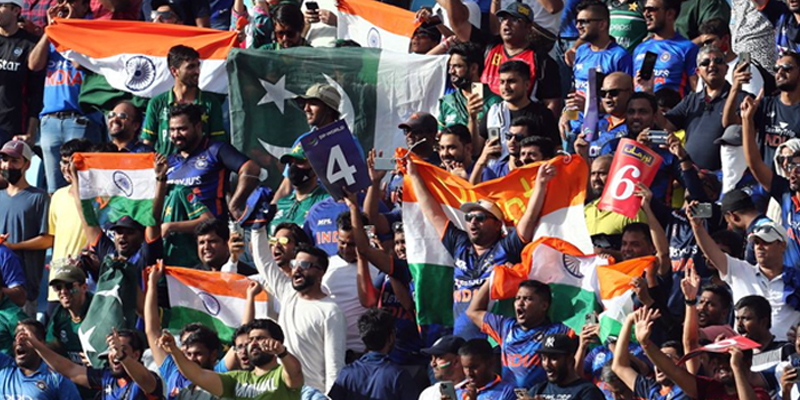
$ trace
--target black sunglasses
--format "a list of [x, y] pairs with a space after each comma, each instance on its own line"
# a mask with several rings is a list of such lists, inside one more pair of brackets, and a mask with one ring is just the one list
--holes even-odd
[[613, 89], [600, 89], [599, 92], [600, 97], [603, 98], [609, 95], [612, 97], [617, 97], [620, 93], [629, 90], [627, 89], [620, 89], [617, 88]]
[[795, 69], [795, 66], [790, 64], [777, 64], [773, 67], [773, 71], [776, 73], [780, 71], [782, 69], [787, 72], [790, 72]]
[[467, 222], [472, 222], [474, 221], [480, 223], [484, 222], [488, 219], [491, 218], [495, 219], [492, 215], [491, 217], [485, 213], [479, 212], [472, 212], [465, 215], [465, 218]]
[[698, 64], [703, 67], [707, 67], [711, 65], [712, 61], [713, 62], [718, 65], [722, 65], [724, 63], [724, 59], [721, 57], [716, 57], [712, 58], [707, 58], [703, 60]]

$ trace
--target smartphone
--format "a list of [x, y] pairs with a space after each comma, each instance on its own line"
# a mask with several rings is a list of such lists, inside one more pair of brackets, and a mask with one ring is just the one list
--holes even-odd
[[598, 317], [596, 313], [594, 312], [590, 312], [592, 313], [587, 313], [585, 316], [585, 323], [587, 324], [591, 324], [595, 325], [598, 324]]
[[444, 396], [446, 396], [453, 400], [457, 400], [454, 383], [451, 381], [443, 381], [441, 382], [440, 383], [440, 394]]
[[488, 140], [490, 141], [494, 139], [499, 139], [500, 137], [500, 127], [489, 127], [488, 130]]
[[315, 1], [307, 1], [305, 2], [306, 8], [310, 11], [317, 11], [319, 10], [319, 6], [317, 2]]
[[[800, 355], [796, 353], [791, 355], [790, 355], [788, 360], [792, 368], [798, 369], [799, 372], [800, 370]], [[795, 382], [800, 382], [800, 374], [798, 374], [797, 379], [796, 377]]]
[[645, 55], [640, 72], [640, 77], [644, 80], [650, 80], [652, 77], [654, 69], [658, 56], [656, 53], [651, 52], [647, 51]]
[[232, 219], [230, 220], [229, 221], [229, 232], [231, 233], [235, 233], [239, 234], [243, 239], [244, 235], [244, 231], [237, 221], [236, 221]]
[[482, 98], [483, 92], [483, 84], [480, 82], [473, 82], [471, 85], [471, 93], [479, 94], [477, 95]]
[[693, 217], [699, 218], [703, 218], [707, 219], [712, 217], [712, 207], [711, 203], [699, 203], [692, 207], [691, 208], [691, 213]]
[[380, 171], [393, 171], [395, 168], [395, 164], [396, 160], [393, 158], [375, 158], [374, 169]]
[[528, 391], [527, 389], [523, 388], [515, 388], [514, 391], [515, 395], [518, 400], [526, 398]]
[[667, 140], [668, 134], [665, 130], [652, 130], [649, 132], [648, 139], [652, 145], [658, 145], [667, 144]]
[[365, 225], [364, 228], [369, 239], [374, 239], [376, 236], [376, 229], [374, 225]]
[[736, 66], [737, 70], [741, 65], [743, 65], [747, 64], [748, 68], [751, 63], [751, 57], [749, 52], [744, 51], [744, 52], [739, 53], [739, 59]]

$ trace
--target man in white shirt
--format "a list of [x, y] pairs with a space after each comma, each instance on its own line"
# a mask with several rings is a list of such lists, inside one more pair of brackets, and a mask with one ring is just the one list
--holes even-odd
[[[701, 45], [705, 45], [712, 44], [720, 48], [724, 53], [724, 60], [728, 66], [726, 77], [726, 81], [732, 85], [734, 84], [734, 75], [738, 69], [740, 58], [734, 51], [731, 42], [732, 37], [729, 26], [729, 21], [725, 21], [719, 18], [713, 18], [704, 22], [699, 26]], [[740, 89], [745, 92], [755, 95], [757, 95], [765, 85], [765, 78], [758, 66], [751, 61], [748, 67], [749, 79]], [[705, 89], [705, 83], [701, 78], [696, 85], [696, 92], [700, 92]], [[770, 88], [774, 89], [774, 78], [768, 77], [773, 80], [772, 84], [767, 86], [766, 94], [770, 93]], [[741, 71], [744, 72], [744, 66]]]
[[460, 360], [458, 351], [466, 342], [463, 338], [452, 335], [447, 335], [438, 339], [431, 347], [427, 348], [421, 349], [422, 353], [431, 357], [430, 364], [435, 378], [438, 382], [425, 389], [420, 395], [419, 400], [441, 400], [442, 396], [441, 387], [441, 381], [449, 381], [456, 385], [466, 379]]
[[281, 304], [281, 309], [278, 322], [285, 332], [285, 344], [289, 351], [300, 360], [304, 371], [305, 384], [326, 393], [330, 390], [345, 362], [346, 326], [344, 315], [339, 307], [322, 289], [322, 280], [328, 268], [328, 255], [322, 250], [306, 244], [297, 245], [290, 275], [285, 274], [273, 260], [265, 227], [253, 230], [252, 245], [256, 265], [268, 289]]
[[704, 255], [719, 272], [720, 278], [728, 284], [732, 291], [734, 303], [738, 303], [741, 298], [751, 295], [758, 295], [768, 299], [772, 309], [772, 321], [771, 332], [777, 341], [786, 341], [788, 331], [800, 321], [800, 311], [785, 303], [784, 292], [784, 271], [785, 267], [783, 263], [783, 256], [788, 239], [787, 231], [779, 224], [772, 222], [767, 222], [755, 228], [748, 239], [754, 242], [757, 265], [752, 265], [744, 260], [734, 258], [724, 253], [705, 229], [702, 219], [691, 216], [691, 205], [687, 212], [697, 242]]

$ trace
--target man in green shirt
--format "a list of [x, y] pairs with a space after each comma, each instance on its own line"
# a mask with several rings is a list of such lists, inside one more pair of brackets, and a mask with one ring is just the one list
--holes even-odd
[[[299, 400], [303, 381], [302, 367], [298, 359], [291, 355], [283, 344], [284, 335], [280, 326], [272, 320], [258, 319], [250, 323], [249, 338], [247, 349], [250, 362], [255, 368], [251, 371], [234, 371], [221, 374], [202, 368], [197, 364], [188, 360], [177, 346], [173, 336], [166, 331], [159, 340], [159, 346], [166, 352], [171, 354], [181, 373], [194, 384], [216, 396], [236, 400]], [[281, 364], [277, 363], [280, 357]]]
[[200, 64], [200, 54], [194, 49], [180, 44], [171, 48], [168, 54], [168, 63], [170, 72], [175, 79], [174, 85], [171, 90], [153, 97], [148, 104], [141, 137], [145, 144], [153, 147], [155, 151], [166, 156], [174, 154], [177, 150], [170, 140], [169, 133], [170, 107], [174, 105], [192, 103], [201, 105], [204, 109], [202, 118], [204, 135], [218, 141], [228, 141], [224, 128], [221, 103], [213, 94], [202, 92], [199, 88]]
[[731, 21], [731, 8], [727, 1], [723, 0], [683, 0], [680, 12], [676, 20], [675, 25], [676, 30], [684, 37], [694, 42], [699, 46], [703, 46], [697, 39], [700, 35], [699, 27], [705, 22], [714, 18], [719, 18], [725, 21]]
[[316, 175], [305, 155], [301, 144], [297, 143], [291, 152], [282, 156], [280, 161], [288, 166], [288, 179], [292, 188], [292, 192], [276, 202], [277, 209], [275, 216], [270, 224], [269, 230], [270, 234], [274, 234], [274, 228], [282, 222], [290, 222], [302, 226], [311, 207], [329, 196], [325, 189], [320, 186]]
[[610, 13], [610, 18], [609, 33], [616, 41], [621, 46], [632, 54], [636, 47], [648, 34], [645, 20], [643, 15], [644, 7], [644, 1], [640, 0], [608, 0], [607, 3]]
[[188, 187], [180, 185], [173, 185], [168, 191], [164, 204], [162, 231], [165, 264], [171, 266], [192, 267], [200, 262], [197, 252], [197, 239], [195, 235], [195, 229], [205, 220], [213, 219], [214, 215], [210, 211]]
[[57, 345], [56, 349], [76, 364], [84, 364], [82, 346], [78, 335], [78, 331], [89, 307], [92, 298], [91, 294], [87, 292], [86, 275], [76, 264], [73, 260], [66, 259], [52, 261], [53, 274], [49, 285], [53, 288], [58, 297], [59, 304], [54, 310], [47, 328], [46, 341]]

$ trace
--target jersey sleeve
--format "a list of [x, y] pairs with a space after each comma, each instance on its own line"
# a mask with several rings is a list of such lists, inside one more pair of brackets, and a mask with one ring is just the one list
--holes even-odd
[[508, 255], [507, 261], [514, 263], [521, 262], [521, 254], [526, 244], [520, 236], [516, 229], [511, 229], [507, 235], [501, 240], [501, 244], [505, 250]]
[[20, 259], [12, 251], [7, 248], [0, 250], [0, 276], [2, 276], [2, 286], [9, 288], [13, 288], [19, 286], [25, 286], [26, 282], [23, 268]]
[[209, 17], [211, 13], [210, 10], [209, 0], [193, 0], [191, 4], [194, 16], [197, 18]]
[[159, 101], [157, 97], [150, 100], [148, 103], [142, 128], [141, 139], [149, 141], [153, 144], [157, 143], [159, 124], [158, 115], [160, 110], [158, 109]]
[[189, 220], [193, 220], [210, 211], [206, 205], [192, 192], [192, 190], [186, 187], [179, 187], [179, 197], [181, 202], [187, 213]]
[[218, 151], [218, 158], [229, 171], [238, 172], [241, 167], [249, 160], [246, 156], [237, 150], [231, 145], [227, 143], [222, 143]]
[[506, 322], [508, 318], [487, 311], [484, 315], [481, 331], [493, 338], [498, 344], [502, 345], [508, 329]]
[[161, 377], [166, 380], [170, 380], [170, 378], [174, 373], [178, 371], [177, 366], [174, 361], [172, 355], [167, 355], [162, 363], [159, 367], [158, 371]]
[[633, 390], [635, 396], [642, 398], [650, 398], [650, 394], [657, 386], [655, 381], [646, 377], [637, 374]]
[[103, 382], [104, 370], [100, 369], [96, 369], [91, 367], [86, 367], [86, 374], [89, 388], [97, 390], [102, 388]]
[[463, 244], [465, 240], [469, 241], [468, 240], [466, 233], [460, 229], [455, 226], [452, 222], [448, 220], [446, 224], [445, 230], [441, 240], [443, 245], [447, 249], [450, 254], [454, 256], [459, 245]]
[[686, 54], [684, 62], [684, 71], [687, 77], [692, 76], [696, 74], [696, 64], [699, 47], [693, 43], [689, 42], [689, 47]]

